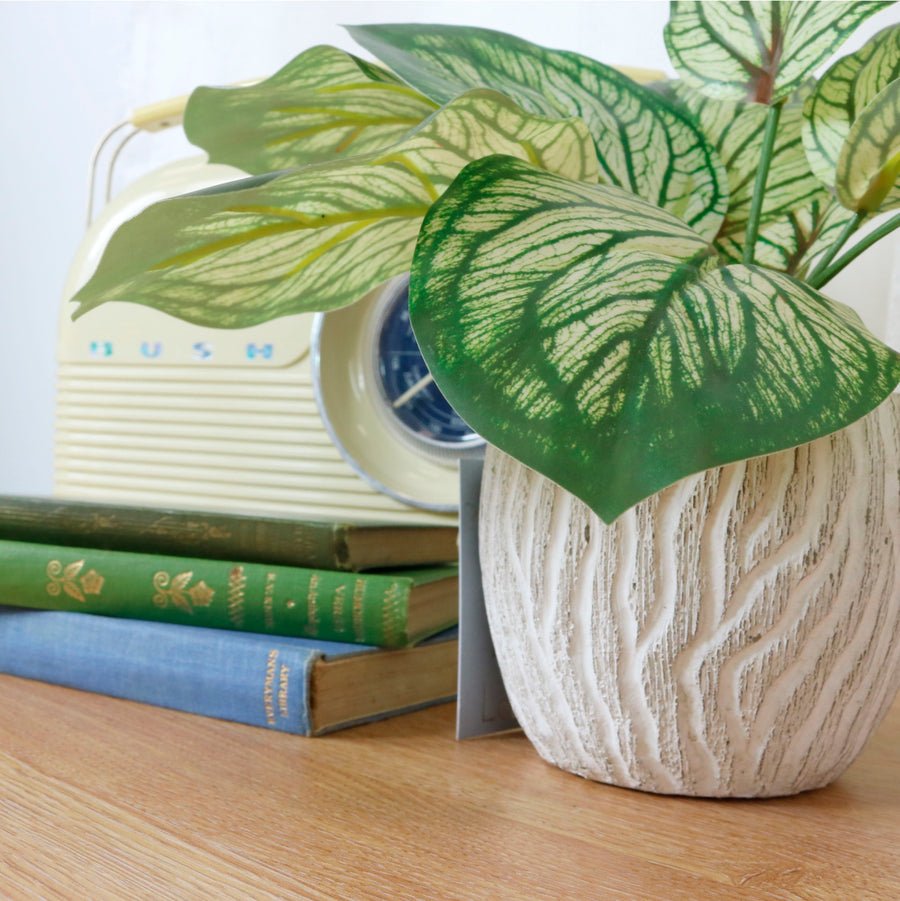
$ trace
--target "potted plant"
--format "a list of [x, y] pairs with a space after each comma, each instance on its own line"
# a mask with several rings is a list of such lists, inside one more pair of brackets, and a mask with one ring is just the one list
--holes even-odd
[[110, 300], [133, 300], [204, 325], [243, 326], [301, 311], [331, 310], [354, 302], [387, 279], [410, 269], [410, 313], [419, 344], [437, 383], [460, 415], [490, 442], [482, 515], [483, 561], [492, 631], [515, 711], [538, 750], [553, 762], [590, 777], [655, 791], [710, 795], [779, 795], [825, 784], [853, 759], [900, 685], [898, 454], [900, 355], [870, 334], [857, 315], [823, 293], [831, 277], [899, 224], [900, 187], [900, 24], [888, 28], [814, 77], [859, 24], [889, 3], [673, 3], [664, 39], [680, 80], [644, 85], [594, 60], [476, 28], [400, 25], [351, 27], [352, 36], [387, 68], [323, 46], [308, 50], [269, 80], [245, 88], [195, 90], [186, 109], [186, 134], [215, 160], [242, 167], [250, 180], [152, 206], [114, 234], [96, 273], [76, 297], [79, 316]]

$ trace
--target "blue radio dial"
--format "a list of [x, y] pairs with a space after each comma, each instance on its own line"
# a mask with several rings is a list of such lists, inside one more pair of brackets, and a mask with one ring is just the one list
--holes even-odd
[[484, 442], [456, 413], [432, 379], [414, 336], [408, 309], [408, 283], [404, 283], [388, 300], [381, 315], [374, 344], [377, 375], [387, 414], [416, 441], [423, 443], [452, 456], [471, 447], [481, 446]]

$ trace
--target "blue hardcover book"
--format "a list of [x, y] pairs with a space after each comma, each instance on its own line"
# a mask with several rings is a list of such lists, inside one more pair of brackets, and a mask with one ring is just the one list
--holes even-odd
[[415, 647], [395, 650], [350, 644], [116, 618], [73, 612], [0, 607], [0, 672], [207, 716], [304, 735], [315, 735], [452, 699], [456, 692], [458, 641], [453, 628]]

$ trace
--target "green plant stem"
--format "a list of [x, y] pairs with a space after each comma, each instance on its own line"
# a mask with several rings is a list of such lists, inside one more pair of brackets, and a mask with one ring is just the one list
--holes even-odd
[[855, 216], [847, 222], [839, 236], [818, 262], [806, 279], [809, 284], [814, 285], [822, 273], [826, 271], [828, 267], [847, 241], [856, 231], [866, 218], [866, 214], [858, 211]]
[[743, 254], [743, 263], [750, 266], [753, 262], [755, 257], [755, 247], [758, 235], [766, 185], [772, 159], [778, 124], [783, 103], [783, 101], [769, 107], [762, 146], [760, 164], [755, 181], [751, 207], [748, 220], [746, 238]]
[[867, 235], [845, 253], [836, 261], [819, 274], [814, 282], [811, 277], [807, 282], [814, 288], [820, 288], [833, 278], [849, 264], [879, 240], [900, 227], [900, 214], [897, 214]]

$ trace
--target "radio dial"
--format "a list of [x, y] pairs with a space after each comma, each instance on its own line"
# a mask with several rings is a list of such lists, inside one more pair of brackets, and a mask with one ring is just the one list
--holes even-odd
[[459, 416], [440, 391], [429, 372], [416, 341], [410, 320], [408, 305], [409, 297], [408, 278], [404, 278], [384, 294], [378, 307], [372, 344], [375, 381], [379, 388], [382, 414], [387, 427], [394, 431], [398, 438], [428, 456], [449, 462], [477, 452], [485, 443]]
[[356, 303], [331, 312], [318, 314], [313, 327], [312, 354], [313, 382], [321, 417], [335, 446], [357, 473], [379, 490], [407, 504], [439, 512], [457, 511], [459, 486], [456, 463], [460, 458], [480, 453], [485, 443], [456, 413], [432, 379], [413, 334], [408, 310], [409, 276], [395, 278]]

